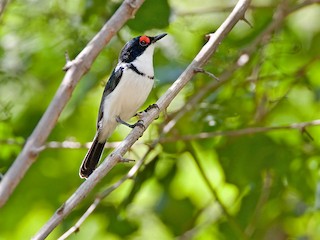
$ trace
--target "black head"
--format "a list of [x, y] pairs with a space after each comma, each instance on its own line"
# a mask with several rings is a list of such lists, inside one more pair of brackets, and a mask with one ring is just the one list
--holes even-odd
[[133, 61], [139, 56], [151, 45], [161, 39], [168, 34], [165, 33], [161, 34], [154, 37], [146, 36], [145, 35], [136, 37], [126, 43], [121, 52], [119, 58], [121, 62], [125, 62], [128, 63]]

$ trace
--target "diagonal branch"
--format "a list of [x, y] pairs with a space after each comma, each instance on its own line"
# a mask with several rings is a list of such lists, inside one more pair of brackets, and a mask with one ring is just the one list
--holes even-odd
[[49, 106], [26, 143], [23, 149], [15, 161], [5, 175], [0, 184], [0, 207], [4, 205], [11, 194], [29, 168], [35, 161], [42, 147], [51, 131], [55, 125], [63, 109], [70, 98], [75, 87], [81, 78], [90, 68], [95, 59], [104, 47], [121, 27], [132, 17], [145, 0], [125, 0], [115, 13], [96, 35], [80, 53], [74, 60], [67, 63], [67, 71], [61, 84]]
[[[205, 65], [217, 48], [222, 40], [231, 30], [239, 20], [243, 19], [246, 10], [250, 4], [250, 0], [239, 0], [232, 12], [215, 33], [209, 35], [209, 40], [203, 47], [191, 63], [186, 69], [166, 92], [157, 102], [159, 109], [151, 109], [143, 119], [146, 128], [150, 125], [152, 121], [156, 119], [160, 111], [164, 111], [187, 83], [191, 80], [195, 73], [194, 68], [201, 68]], [[56, 212], [34, 237], [34, 239], [42, 239], [49, 235], [50, 232], [79, 204], [105, 175], [117, 164], [119, 160], [131, 147], [143, 133], [145, 129], [135, 127], [122, 143], [110, 154], [92, 174], [60, 208]]]

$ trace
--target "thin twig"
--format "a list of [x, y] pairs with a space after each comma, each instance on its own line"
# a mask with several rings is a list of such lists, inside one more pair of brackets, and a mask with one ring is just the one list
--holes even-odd
[[[82, 142], [67, 140], [63, 140], [65, 141], [53, 141], [47, 142], [42, 146], [41, 147], [42, 150], [49, 149], [89, 149], [91, 146], [92, 142], [80, 143]], [[0, 139], [0, 145], [11, 145], [22, 146], [25, 144], [25, 140], [10, 138], [6, 139]], [[113, 149], [117, 147], [121, 142], [108, 142], [104, 145], [106, 149]]]
[[180, 141], [191, 141], [195, 140], [206, 139], [221, 136], [231, 136], [235, 137], [238, 136], [254, 134], [272, 131], [279, 130], [288, 130], [297, 129], [303, 133], [304, 133], [306, 127], [316, 126], [320, 126], [320, 118], [319, 120], [315, 120], [307, 122], [295, 123], [287, 125], [278, 126], [262, 127], [254, 127], [248, 128], [229, 131], [204, 132], [202, 133], [192, 135], [188, 135], [171, 137], [167, 137], [160, 140], [160, 143], [164, 143]]
[[[226, 13], [230, 12], [233, 8], [232, 6], [226, 6], [218, 7], [220, 6], [217, 6], [213, 7], [209, 7], [196, 9], [189, 11], [178, 11], [177, 10], [176, 15], [180, 16], [201, 15], [205, 14], [222, 13]], [[276, 7], [273, 5], [250, 5], [248, 9], [254, 10], [259, 9], [272, 9]]]
[[65, 55], [66, 63], [64, 67], [63, 66], [63, 71], [68, 71], [72, 66], [73, 62], [71, 61], [69, 56], [68, 51], [65, 51]]
[[[253, 127], [247, 128], [228, 131], [204, 132], [196, 134], [190, 135], [186, 135], [170, 137], [164, 137], [172, 128], [178, 121], [179, 117], [176, 117], [169, 122], [164, 128], [163, 134], [160, 135], [158, 143], [164, 143], [180, 141], [189, 141], [205, 139], [221, 136], [234, 136], [250, 135], [254, 134], [267, 132], [281, 130], [289, 130], [296, 129], [303, 133], [307, 134], [310, 139], [314, 140], [310, 133], [306, 133], [306, 127], [319, 126], [320, 124], [320, 119], [306, 122], [295, 123], [287, 125], [278, 126], [260, 127]], [[62, 142], [49, 142], [44, 146], [47, 148], [63, 148], [70, 149], [89, 148], [92, 143], [84, 143], [69, 141]], [[23, 145], [23, 142], [13, 139], [8, 139], [6, 140], [0, 140], [0, 144], [17, 145]], [[111, 142], [106, 144], [106, 148], [115, 148], [119, 146], [121, 142]], [[136, 143], [139, 144], [144, 144], [142, 143]], [[153, 147], [154, 143], [151, 144]]]
[[79, 231], [79, 228], [80, 226], [95, 209], [100, 202], [101, 200], [101, 198], [97, 197], [96, 198], [94, 201], [87, 210], [73, 227], [72, 227], [61, 236], [57, 239], [60, 240], [64, 240], [68, 238], [72, 233]]
[[213, 74], [212, 73], [205, 70], [201, 68], [196, 68], [193, 70], [197, 73], [202, 73], [206, 74], [212, 78], [218, 81], [219, 81], [219, 78], [217, 77]]
[[115, 13], [96, 35], [72, 62], [72, 64], [67, 71], [61, 84], [49, 106], [26, 143], [23, 149], [6, 174], [0, 184], [0, 207], [4, 205], [9, 197], [23, 177], [28, 169], [36, 160], [39, 152], [56, 123], [63, 109], [69, 100], [76, 85], [80, 79], [90, 68], [94, 60], [114, 35], [134, 14], [144, 1], [145, 0], [125, 0]]
[[[234, 26], [243, 16], [250, 3], [250, 0], [239, 0], [239, 1], [229, 16], [217, 30], [214, 34], [210, 34], [210, 39], [203, 47], [193, 61], [166, 92], [157, 102], [159, 109], [151, 109], [146, 116], [142, 119], [146, 128], [151, 124], [151, 122], [157, 118], [159, 114], [159, 110], [162, 111], [167, 108], [172, 101], [183, 88], [192, 78], [194, 75], [194, 68], [201, 68], [206, 64], [218, 47], [221, 41], [231, 30]], [[75, 207], [82, 201], [95, 186], [117, 163], [119, 159], [119, 156], [123, 156], [132, 146], [143, 133], [146, 129], [138, 128], [134, 128], [127, 137], [100, 165], [92, 174], [59, 209], [34, 237], [34, 239], [44, 239], [72, 210]]]

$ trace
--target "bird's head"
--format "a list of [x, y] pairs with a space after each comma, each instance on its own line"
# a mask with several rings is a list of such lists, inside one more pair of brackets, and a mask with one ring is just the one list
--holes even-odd
[[121, 62], [129, 63], [134, 61], [135, 59], [144, 54], [153, 56], [154, 43], [161, 39], [167, 35], [168, 34], [164, 33], [153, 37], [144, 35], [133, 38], [133, 39], [126, 43], [122, 50], [120, 54], [119, 59]]

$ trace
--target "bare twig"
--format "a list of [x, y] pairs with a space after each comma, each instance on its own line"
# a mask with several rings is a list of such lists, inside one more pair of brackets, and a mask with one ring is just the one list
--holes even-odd
[[272, 131], [279, 130], [287, 130], [298, 129], [300, 132], [305, 133], [306, 129], [306, 127], [315, 126], [319, 126], [320, 124], [320, 120], [315, 120], [307, 122], [295, 123], [287, 125], [280, 126], [260, 127], [255, 127], [236, 130], [230, 131], [205, 132], [197, 134], [191, 135], [178, 136], [169, 138], [169, 137], [161, 139], [160, 141], [161, 143], [166, 142], [175, 142], [180, 140], [183, 141], [190, 141], [202, 139], [206, 139], [215, 137], [220, 136], [234, 136], [232, 137], [238, 136], [254, 134]]
[[[180, 141], [189, 141], [205, 139], [221, 136], [237, 136], [248, 135], [267, 132], [279, 130], [289, 130], [296, 129], [305, 134], [313, 141], [313, 138], [306, 130], [307, 127], [320, 126], [320, 119], [306, 122], [295, 123], [287, 125], [278, 126], [260, 127], [253, 127], [235, 130], [227, 131], [205, 132], [200, 133], [191, 135], [187, 135], [170, 137], [164, 137], [172, 128], [178, 121], [179, 117], [176, 117], [164, 126], [164, 130], [159, 139], [158, 143], [164, 143]], [[92, 143], [84, 143], [69, 141], [62, 142], [49, 142], [44, 146], [47, 148], [63, 148], [70, 149], [89, 148]], [[4, 141], [1, 140], [0, 143], [3, 143], [11, 145], [22, 145], [24, 142], [9, 139]], [[115, 148], [119, 146], [121, 142], [111, 142], [106, 145], [106, 148]], [[152, 142], [151, 146], [154, 146], [154, 142]]]
[[[200, 68], [205, 65], [215, 51], [224, 37], [229, 33], [234, 26], [243, 16], [250, 3], [250, 0], [239, 0], [232, 12], [215, 33], [210, 34], [210, 39], [203, 47], [193, 61], [166, 92], [157, 102], [159, 109], [151, 109], [143, 119], [145, 127], [147, 128], [153, 120], [157, 118], [160, 109], [161, 111], [167, 108], [172, 101], [187, 83], [191, 80], [194, 75], [194, 68]], [[123, 156], [134, 143], [143, 133], [145, 129], [139, 128], [134, 128], [127, 137], [101, 164], [77, 190], [59, 209], [34, 237], [34, 239], [43, 239], [71, 212], [73, 208], [79, 204], [95, 186], [117, 163], [119, 159], [119, 156]]]
[[[176, 15], [180, 16], [201, 15], [205, 14], [222, 13], [226, 13], [231, 11], [232, 10], [232, 6], [226, 6], [218, 7], [220, 6], [215, 6], [213, 7], [208, 7], [196, 9], [189, 11], [178, 11], [177, 10]], [[313, 4], [320, 3], [320, 0], [306, 0], [300, 3], [290, 10], [290, 12], [293, 12], [306, 6]], [[254, 10], [264, 10], [273, 9], [277, 8], [277, 5], [254, 5], [250, 4], [249, 9]], [[250, 22], [248, 24], [251, 26]]]
[[60, 240], [64, 240], [68, 238], [71, 234], [76, 232], [79, 231], [80, 226], [87, 218], [96, 208], [102, 199], [98, 197], [96, 197], [94, 201], [87, 210], [77, 222], [77, 223], [62, 235], [57, 239]]
[[212, 73], [205, 70], [201, 68], [196, 68], [193, 70], [197, 73], [202, 73], [206, 74], [212, 78], [218, 81], [219, 81], [219, 78], [217, 77], [213, 74]]
[[[215, 6], [213, 7], [209, 7], [196, 9], [189, 11], [178, 11], [175, 13], [179, 16], [201, 15], [205, 14], [222, 13], [226, 13], [230, 12], [233, 8], [232, 6], [226, 6], [218, 7], [220, 6]], [[250, 9], [254, 10], [259, 9], [272, 9], [276, 7], [273, 5], [250, 5], [249, 8]]]
[[308, 6], [312, 4], [319, 4], [320, 2], [320, 0], [306, 0], [302, 2], [297, 5], [291, 9], [290, 9], [289, 13], [295, 12], [296, 11], [304, 7]]
[[69, 56], [68, 51], [65, 51], [65, 55], [66, 63], [64, 67], [63, 66], [63, 71], [68, 71], [72, 66], [73, 62], [71, 61]]
[[[41, 145], [41, 150], [50, 149], [89, 149], [91, 146], [92, 142], [83, 143], [76, 141], [65, 140], [63, 141], [54, 141], [46, 142], [42, 147]], [[0, 139], [0, 145], [12, 145], [23, 146], [25, 143], [25, 140], [15, 139], [8, 138], [10, 139]], [[104, 145], [106, 149], [116, 148], [121, 142], [108, 142]]]
[[7, 200], [28, 169], [36, 159], [42, 146], [58, 120], [60, 114], [71, 96], [73, 90], [80, 79], [90, 68], [93, 62], [103, 48], [123, 25], [127, 20], [131, 18], [144, 1], [145, 0], [125, 0], [116, 12], [96, 35], [72, 62], [61, 84], [49, 106], [26, 143], [23, 149], [4, 177], [0, 184], [0, 207], [4, 205]]

